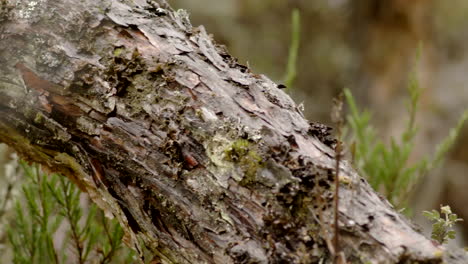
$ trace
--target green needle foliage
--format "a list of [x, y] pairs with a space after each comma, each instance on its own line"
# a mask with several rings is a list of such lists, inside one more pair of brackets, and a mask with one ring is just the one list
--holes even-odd
[[447, 243], [449, 239], [454, 239], [456, 235], [455, 231], [453, 230], [453, 226], [457, 223], [455, 222], [463, 221], [463, 219], [459, 218], [456, 214], [452, 213], [450, 206], [441, 206], [441, 213], [445, 216], [441, 218], [441, 214], [436, 210], [428, 211], [424, 211], [423, 214], [424, 216], [433, 222], [432, 229], [431, 238], [441, 244]]
[[11, 224], [8, 234], [9, 240], [13, 249], [14, 263], [66, 263], [70, 261], [81, 264], [88, 263], [135, 263], [135, 254], [123, 245], [122, 238], [124, 233], [116, 220], [109, 220], [105, 219], [102, 212], [92, 203], [86, 210], [80, 203], [81, 191], [65, 177], [55, 174], [45, 175], [40, 169], [38, 165], [28, 165], [22, 161], [21, 165], [27, 178], [22, 189], [24, 200], [17, 200], [15, 206], [16, 221]]
[[49, 192], [48, 184], [39, 174], [39, 168], [36, 166], [32, 167], [22, 164], [25, 174], [30, 182], [28, 186], [23, 186], [23, 191], [25, 199], [25, 206], [17, 200], [15, 206], [16, 220], [8, 233], [10, 241], [14, 249], [14, 263], [39, 263], [43, 262], [54, 263], [59, 263], [59, 257], [53, 245], [53, 235], [57, 230], [64, 217], [59, 216], [49, 222], [50, 216], [58, 213], [55, 205], [53, 195]]
[[392, 137], [389, 144], [385, 144], [377, 135], [374, 128], [371, 124], [371, 113], [367, 111], [360, 111], [351, 93], [347, 88], [344, 92], [345, 97], [350, 109], [350, 113], [347, 118], [347, 125], [352, 137], [351, 142], [351, 146], [353, 158], [355, 165], [362, 175], [366, 177], [373, 188], [382, 192], [392, 204], [398, 208], [405, 208], [408, 201], [410, 192], [429, 171], [441, 165], [447, 153], [453, 145], [463, 126], [468, 117], [468, 109], [462, 116], [455, 127], [451, 129], [449, 134], [437, 147], [435, 153], [432, 157], [428, 156], [422, 158], [414, 163], [410, 164], [409, 159], [414, 147], [417, 134], [417, 128], [415, 124], [415, 119], [418, 109], [419, 100], [421, 92], [416, 76], [412, 74], [408, 88], [409, 96], [407, 107], [409, 117], [404, 132], [398, 137]]
[[297, 61], [299, 49], [300, 41], [300, 11], [296, 8], [292, 10], [291, 25], [291, 41], [289, 51], [287, 67], [285, 80], [285, 84], [288, 90], [292, 88], [297, 75]]

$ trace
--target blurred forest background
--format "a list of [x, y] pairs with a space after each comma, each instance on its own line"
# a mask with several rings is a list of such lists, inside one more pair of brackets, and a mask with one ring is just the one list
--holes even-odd
[[[419, 130], [415, 150], [412, 154], [416, 160], [422, 155], [433, 152], [437, 143], [448, 134], [450, 128], [454, 126], [461, 114], [468, 106], [468, 1], [464, 0], [387, 0], [169, 0], [173, 7], [187, 9], [194, 26], [204, 25], [219, 43], [226, 45], [233, 56], [238, 58], [241, 64], [248, 65], [254, 73], [262, 73], [279, 83], [284, 83], [291, 36], [291, 15], [294, 7], [300, 11], [301, 34], [296, 80], [288, 92], [298, 104], [304, 103], [306, 118], [332, 126], [330, 118], [333, 100], [344, 88], [349, 88], [356, 98], [361, 109], [366, 108], [372, 112], [372, 121], [378, 129], [378, 135], [386, 140], [403, 131], [407, 117], [405, 102], [408, 98], [407, 88], [411, 71], [416, 71], [420, 85], [424, 89], [416, 122]], [[458, 245], [465, 246], [468, 235], [468, 172], [468, 126], [465, 125], [443, 168], [431, 172], [413, 194], [410, 207], [415, 221], [420, 225], [430, 229], [430, 224], [420, 215], [423, 210], [438, 209], [440, 204], [449, 205], [463, 220], [457, 230]], [[0, 255], [6, 240], [6, 222], [12, 219], [4, 216], [9, 205], [4, 202], [19, 193], [17, 166], [13, 152], [0, 145], [0, 164], [6, 164], [0, 172], [0, 225]], [[415, 69], [417, 50], [421, 50], [421, 56]]]

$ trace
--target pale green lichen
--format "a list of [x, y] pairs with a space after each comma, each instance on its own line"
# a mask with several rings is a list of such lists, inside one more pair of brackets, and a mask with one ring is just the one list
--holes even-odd
[[256, 144], [246, 139], [238, 139], [236, 135], [231, 135], [237, 133], [235, 130], [222, 135], [215, 134], [209, 142], [204, 146], [209, 159], [212, 165], [208, 168], [216, 178], [219, 185], [225, 188], [228, 188], [228, 180], [231, 178], [238, 182], [242, 185], [246, 185], [257, 180], [257, 171], [264, 167], [263, 161], [257, 150]]
[[30, 1], [26, 3], [25, 2], [25, 7], [18, 12], [18, 16], [23, 19], [29, 19], [35, 11], [37, 6], [38, 6], [39, 1]]
[[37, 113], [34, 119], [34, 123], [38, 124], [42, 124], [45, 120], [45, 116], [40, 112], [37, 112]]
[[125, 49], [121, 47], [117, 48], [115, 48], [113, 53], [115, 57], [116, 56], [117, 57], [121, 55]]
[[206, 149], [206, 153], [208, 157], [211, 162], [211, 166], [209, 168], [219, 185], [224, 188], [228, 188], [228, 181], [229, 177], [233, 177], [237, 176], [232, 174], [237, 172], [232, 170], [234, 165], [230, 162], [225, 159], [225, 150], [231, 145], [232, 141], [221, 135], [215, 134], [210, 141], [206, 141], [204, 147]]
[[235, 225], [234, 221], [232, 219], [229, 215], [225, 210], [220, 210], [220, 217], [227, 222], [233, 226]]
[[80, 116], [76, 121], [77, 128], [83, 132], [88, 134], [89, 135], [98, 135], [102, 125], [99, 124], [94, 121], [93, 119], [86, 116]]
[[346, 175], [339, 175], [339, 182], [343, 184], [348, 185], [348, 186], [352, 184], [353, 182], [352, 178]]
[[61, 125], [56, 121], [46, 116], [41, 112], [37, 112], [34, 118], [34, 122], [35, 124], [39, 124], [45, 127], [54, 133], [54, 138], [62, 141], [65, 142], [69, 141], [71, 139], [71, 135], [68, 133], [66, 128]]

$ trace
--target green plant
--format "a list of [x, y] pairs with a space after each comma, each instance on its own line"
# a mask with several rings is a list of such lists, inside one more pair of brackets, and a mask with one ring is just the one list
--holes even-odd
[[353, 160], [355, 165], [362, 175], [366, 177], [373, 188], [382, 192], [392, 204], [399, 208], [405, 208], [410, 192], [429, 171], [441, 165], [447, 153], [453, 145], [465, 122], [468, 118], [468, 110], [464, 112], [462, 116], [455, 127], [451, 129], [449, 134], [437, 147], [435, 153], [432, 157], [426, 156], [411, 164], [409, 163], [409, 159], [414, 147], [417, 134], [417, 128], [415, 124], [415, 119], [418, 109], [419, 100], [422, 90], [420, 89], [415, 73], [411, 75], [408, 89], [409, 93], [409, 100], [407, 104], [407, 109], [409, 117], [404, 130], [402, 134], [396, 138], [392, 137], [389, 144], [385, 144], [377, 135], [374, 128], [370, 122], [372, 114], [368, 111], [360, 111], [350, 91], [346, 88], [344, 92], [351, 113], [347, 116], [347, 125], [351, 135], [351, 145]]
[[[17, 200], [14, 208], [16, 219], [11, 225], [8, 235], [13, 251], [13, 263], [66, 263], [69, 258], [74, 258], [73, 262], [82, 264], [87, 263], [129, 263], [134, 262], [134, 253], [122, 245], [123, 231], [116, 220], [108, 221], [93, 203], [86, 209], [79, 203], [82, 197], [81, 191], [65, 177], [55, 174], [47, 175], [41, 171], [39, 165], [31, 165], [21, 162], [26, 179], [22, 189], [24, 200]], [[63, 240], [60, 244], [58, 240]]]
[[17, 160], [17, 156], [9, 151], [5, 145], [0, 144], [0, 162], [3, 166], [0, 165], [0, 256], [4, 259], [10, 259], [11, 253], [10, 247], [6, 244], [8, 243], [7, 234], [8, 226], [11, 221], [14, 221], [13, 216], [14, 198], [18, 191], [22, 177], [21, 173], [19, 171], [19, 166]]
[[300, 41], [300, 11], [296, 8], [292, 11], [291, 22], [291, 41], [289, 51], [287, 67], [286, 74], [284, 82], [288, 90], [292, 88], [297, 75], [297, 61], [299, 49]]
[[457, 223], [455, 222], [463, 221], [463, 219], [459, 218], [456, 214], [452, 213], [450, 206], [441, 206], [440, 210], [444, 217], [441, 217], [441, 214], [436, 210], [428, 211], [424, 211], [423, 214], [424, 216], [433, 222], [432, 229], [431, 238], [436, 241], [437, 241], [441, 244], [447, 243], [449, 239], [454, 239], [456, 235], [455, 231], [453, 230], [453, 226]]

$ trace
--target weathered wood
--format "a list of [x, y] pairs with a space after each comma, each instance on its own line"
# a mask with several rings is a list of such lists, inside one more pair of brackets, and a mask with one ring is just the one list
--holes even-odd
[[[42, 164], [51, 170], [63, 173], [84, 190], [108, 214], [117, 217], [125, 229], [127, 243], [138, 250], [145, 246], [160, 257], [163, 263], [314, 263], [331, 261], [334, 163], [333, 140], [327, 127], [306, 121], [293, 101], [265, 76], [255, 74], [232, 58], [223, 47], [215, 44], [202, 27], [192, 28], [184, 10], [174, 11], [163, 1], [57, 0], [23, 1], [2, 1], [0, 32], [0, 141], [7, 143], [25, 158]], [[466, 263], [466, 253], [452, 253], [430, 241], [418, 232], [382, 198], [344, 161], [340, 168], [340, 243], [350, 263], [440, 263], [443, 257], [448, 263]]]

